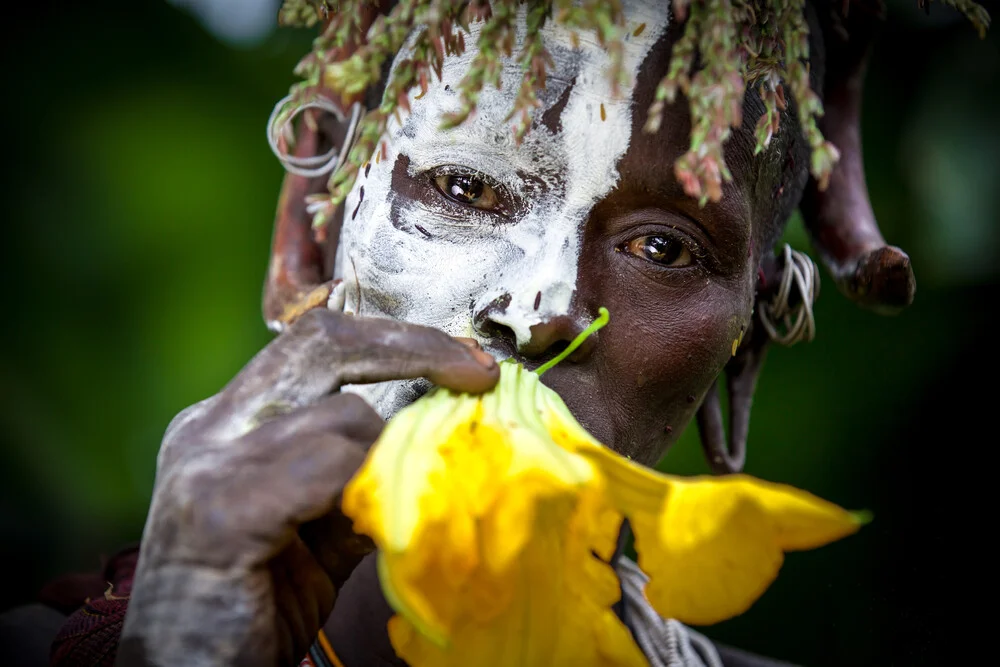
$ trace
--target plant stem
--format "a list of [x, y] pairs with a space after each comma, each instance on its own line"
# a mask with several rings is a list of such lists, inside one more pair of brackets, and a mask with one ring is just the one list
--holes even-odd
[[599, 308], [599, 315], [585, 330], [575, 337], [573, 341], [560, 353], [555, 357], [538, 368], [534, 372], [540, 376], [566, 358], [571, 354], [589, 337], [608, 323], [609, 319], [609, 310], [603, 306]]

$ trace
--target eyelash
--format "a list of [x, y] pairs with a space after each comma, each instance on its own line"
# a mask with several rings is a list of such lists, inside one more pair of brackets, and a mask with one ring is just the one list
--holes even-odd
[[[453, 165], [447, 165], [428, 170], [424, 174], [428, 183], [435, 193], [451, 207], [457, 209], [465, 214], [471, 213], [505, 219], [510, 218], [513, 207], [509, 204], [512, 200], [506, 189], [490, 176], [475, 169]], [[493, 190], [497, 197], [500, 210], [481, 209], [458, 202], [444, 194], [436, 184], [436, 179], [443, 176], [465, 176], [479, 179]]]
[[[645, 227], [632, 231], [625, 240], [615, 244], [615, 252], [623, 253], [632, 258], [655, 270], [675, 272], [686, 270], [703, 270], [707, 268], [706, 263], [711, 260], [709, 255], [702, 246], [685, 233], [677, 231], [674, 227], [665, 228], [661, 226]], [[627, 251], [628, 245], [634, 241], [643, 238], [653, 236], [663, 236], [681, 244], [690, 253], [692, 261], [689, 266], [675, 267], [667, 266], [635, 256]]]
[[[490, 221], [495, 227], [511, 216], [512, 207], [509, 202], [513, 201], [507, 190], [489, 175], [471, 168], [454, 165], [446, 165], [424, 171], [423, 176], [441, 206], [446, 206], [465, 218], [472, 216], [484, 218], [483, 222]], [[629, 243], [644, 237], [663, 236], [681, 244], [690, 254], [692, 260], [690, 265], [679, 267], [667, 266], [626, 253], [629, 256], [658, 271], [707, 270], [712, 257], [700, 243], [691, 238], [689, 234], [679, 231], [674, 226], [650, 225], [632, 231], [626, 239], [615, 245], [615, 252], [625, 252]], [[501, 210], [480, 209], [454, 200], [441, 191], [435, 181], [442, 176], [466, 176], [478, 179], [493, 189], [497, 197]]]

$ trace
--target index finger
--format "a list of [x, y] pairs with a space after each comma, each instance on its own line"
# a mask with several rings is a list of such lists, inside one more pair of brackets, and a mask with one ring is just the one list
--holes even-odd
[[493, 388], [499, 377], [499, 368], [493, 358], [484, 351], [469, 346], [436, 329], [387, 319], [352, 316], [324, 309], [315, 309], [304, 315], [256, 356], [224, 389], [206, 419], [217, 427], [214, 436], [229, 437], [241, 435], [251, 429], [256, 417], [266, 409], [293, 409], [311, 404], [345, 384], [358, 384], [425, 377], [435, 384], [458, 391], [479, 393]]

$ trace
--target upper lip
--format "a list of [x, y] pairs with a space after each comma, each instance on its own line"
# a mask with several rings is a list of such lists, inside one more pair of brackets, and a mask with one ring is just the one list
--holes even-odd
[[533, 371], [555, 356], [558, 352], [537, 357], [528, 358], [518, 353], [516, 347], [510, 342], [503, 338], [492, 338], [481, 342], [481, 346], [483, 350], [490, 354], [499, 361], [511, 360], [522, 365], [529, 371]]
[[[499, 361], [512, 360], [522, 365], [527, 371], [534, 371], [555, 355], [546, 355], [541, 358], [529, 358], [518, 355], [515, 348], [509, 341], [500, 338], [481, 341], [481, 348]], [[403, 382], [408, 395], [405, 404], [408, 405], [418, 400], [431, 390], [435, 386], [425, 378], [416, 378]]]

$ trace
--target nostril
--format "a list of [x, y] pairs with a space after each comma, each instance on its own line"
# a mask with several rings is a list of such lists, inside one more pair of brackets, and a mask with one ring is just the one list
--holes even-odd
[[498, 339], [508, 341], [516, 347], [516, 336], [512, 329], [507, 326], [498, 323], [492, 320], [487, 319], [479, 324], [476, 324], [474, 328], [482, 337], [495, 340]]
[[[578, 318], [571, 316], [557, 316], [530, 327], [530, 340], [519, 348], [519, 352], [526, 357], [534, 359], [549, 360], [563, 352], [582, 331], [586, 328]], [[592, 340], [588, 339], [575, 350], [567, 360], [573, 362], [580, 362], [590, 354], [594, 344]]]
[[[477, 334], [496, 343], [507, 344], [521, 356], [525, 358], [545, 362], [561, 354], [587, 326], [579, 316], [569, 314], [551, 317], [529, 326], [525, 336], [507, 322], [512, 322], [506, 310], [513, 303], [510, 293], [504, 293], [485, 304], [478, 306], [474, 303], [469, 306], [474, 309], [472, 317], [473, 328]], [[581, 362], [588, 356], [593, 347], [593, 341], [587, 340], [568, 357], [569, 362]]]
[[505, 337], [510, 336], [513, 341], [514, 335], [511, 329], [494, 321], [495, 317], [504, 314], [512, 299], [510, 293], [504, 293], [477, 310], [473, 316], [473, 326], [477, 332], [486, 337]]

